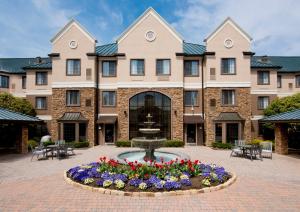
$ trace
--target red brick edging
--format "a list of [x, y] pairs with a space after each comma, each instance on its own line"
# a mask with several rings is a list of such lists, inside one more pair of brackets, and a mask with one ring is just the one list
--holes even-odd
[[102, 188], [93, 187], [86, 185], [84, 185], [74, 181], [68, 177], [66, 171], [64, 173], [64, 178], [66, 182], [72, 185], [83, 188], [84, 189], [90, 190], [94, 192], [97, 192], [110, 195], [125, 196], [130, 196], [151, 197], [166, 196], [185, 195], [189, 195], [201, 193], [208, 193], [214, 191], [220, 190], [226, 188], [232, 184], [236, 181], [237, 177], [235, 173], [230, 173], [232, 177], [227, 181], [224, 183], [217, 186], [212, 187], [208, 187], [200, 189], [180, 190], [173, 191], [157, 192], [131, 192], [118, 190], [114, 190]]

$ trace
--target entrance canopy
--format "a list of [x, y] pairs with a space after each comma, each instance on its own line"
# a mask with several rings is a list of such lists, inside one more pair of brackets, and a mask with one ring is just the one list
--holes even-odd
[[57, 120], [58, 121], [62, 121], [60, 122], [67, 121], [75, 121], [73, 122], [82, 121], [89, 121], [79, 112], [66, 112], [62, 117]]
[[102, 124], [114, 124], [117, 120], [117, 116], [100, 116], [97, 121], [97, 123]]
[[222, 122], [223, 121], [246, 121], [236, 112], [221, 112], [218, 117], [215, 118], [214, 121]]
[[9, 110], [2, 108], [0, 108], [0, 122], [4, 123], [5, 122], [13, 123], [14, 122], [21, 122], [28, 123], [37, 122], [41, 122], [42, 120], [38, 119], [40, 118], [35, 117], [20, 113]]
[[281, 123], [300, 123], [300, 109], [296, 109], [296, 110], [291, 111], [278, 114], [270, 116], [267, 117], [259, 120], [261, 122]]
[[202, 123], [204, 122], [202, 116], [200, 115], [184, 115], [184, 123], [187, 124], [195, 124]]

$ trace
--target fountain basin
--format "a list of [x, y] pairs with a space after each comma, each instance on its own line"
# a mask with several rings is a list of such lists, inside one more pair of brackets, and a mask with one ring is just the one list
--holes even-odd
[[[134, 150], [136, 151], [131, 151], [123, 152], [117, 155], [115, 158], [116, 159], [122, 163], [126, 164], [125, 163], [124, 159], [128, 160], [126, 161], [134, 162], [136, 161], [140, 163], [146, 163], [144, 159], [145, 153], [145, 151], [139, 150]], [[177, 158], [179, 159], [177, 160], [188, 160], [190, 159], [188, 155], [182, 153], [176, 152], [177, 153], [170, 152], [160, 151], [156, 151], [154, 152], [155, 160], [156, 162], [161, 163], [163, 159], [164, 162], [168, 162]]]
[[140, 128], [139, 131], [144, 134], [156, 134], [160, 132], [160, 129], [158, 128]]

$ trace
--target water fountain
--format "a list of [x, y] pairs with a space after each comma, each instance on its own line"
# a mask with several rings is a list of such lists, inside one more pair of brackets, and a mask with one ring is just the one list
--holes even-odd
[[161, 162], [162, 160], [166, 162], [176, 159], [176, 158], [181, 159], [188, 159], [190, 158], [186, 155], [181, 153], [173, 153], [169, 152], [155, 151], [157, 149], [164, 146], [164, 142], [168, 139], [164, 138], [160, 138], [156, 136], [160, 132], [160, 128], [154, 128], [154, 126], [155, 122], [152, 121], [152, 117], [150, 113], [146, 116], [147, 121], [144, 122], [144, 128], [140, 128], [139, 131], [142, 134], [146, 136], [142, 137], [136, 137], [132, 139], [132, 143], [134, 147], [138, 147], [144, 149], [144, 151], [132, 151], [124, 152], [118, 155], [116, 159], [123, 161], [125, 158], [129, 161], [134, 161], [143, 162], [152, 160], [153, 161]]

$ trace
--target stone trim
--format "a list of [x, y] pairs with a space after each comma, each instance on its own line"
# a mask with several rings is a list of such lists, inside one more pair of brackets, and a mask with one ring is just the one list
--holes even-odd
[[81, 184], [72, 180], [68, 177], [67, 176], [67, 171], [64, 171], [64, 178], [66, 182], [72, 185], [88, 190], [95, 192], [98, 192], [102, 194], [120, 196], [144, 197], [156, 197], [167, 196], [188, 195], [192, 195], [202, 193], [207, 193], [220, 190], [228, 187], [234, 183], [237, 179], [237, 177], [235, 173], [230, 173], [231, 177], [232, 176], [229, 180], [224, 183], [217, 186], [212, 187], [208, 187], [200, 189], [180, 190], [175, 191], [159, 192], [131, 192], [101, 188], [92, 187], [90, 186]]

